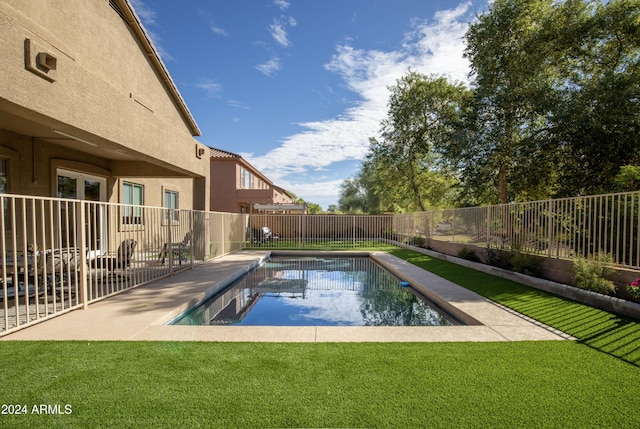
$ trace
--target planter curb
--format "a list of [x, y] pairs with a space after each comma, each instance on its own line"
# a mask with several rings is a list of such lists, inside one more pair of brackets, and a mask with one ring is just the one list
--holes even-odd
[[640, 321], [640, 304], [622, 299], [613, 297], [548, 280], [522, 274], [477, 262], [470, 261], [453, 256], [418, 247], [405, 245], [397, 243], [403, 247], [433, 257], [444, 260], [469, 268], [519, 283], [588, 305], [607, 311], [635, 319]]

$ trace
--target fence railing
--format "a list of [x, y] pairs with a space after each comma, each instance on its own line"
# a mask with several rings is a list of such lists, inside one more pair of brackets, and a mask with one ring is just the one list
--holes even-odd
[[552, 258], [592, 257], [597, 254], [605, 253], [611, 255], [615, 264], [623, 267], [640, 268], [640, 192], [631, 192], [508, 204], [491, 206], [432, 211], [398, 215], [394, 217], [394, 232], [397, 238], [405, 242], [412, 241], [432, 240], [525, 252]]
[[266, 245], [277, 248], [354, 248], [373, 247], [386, 244], [393, 228], [393, 215], [290, 215], [253, 214], [249, 216], [246, 240], [248, 246], [253, 247]]
[[93, 302], [156, 279], [177, 273], [205, 260], [241, 249], [244, 245], [244, 233], [246, 229], [246, 216], [237, 214], [203, 212], [75, 200], [12, 195], [3, 195], [0, 202], [0, 335], [73, 309], [85, 307]]
[[640, 192], [634, 192], [405, 214], [371, 216], [363, 215], [279, 215], [216, 213], [203, 211], [179, 210], [65, 199], [3, 194], [0, 200], [0, 335], [73, 309], [86, 307], [91, 303], [131, 288], [192, 267], [197, 263], [247, 247], [304, 248], [367, 248], [386, 245], [392, 240], [415, 244], [428, 244], [437, 241], [526, 252], [552, 258], [590, 257], [598, 253], [609, 253], [618, 266], [640, 269]]

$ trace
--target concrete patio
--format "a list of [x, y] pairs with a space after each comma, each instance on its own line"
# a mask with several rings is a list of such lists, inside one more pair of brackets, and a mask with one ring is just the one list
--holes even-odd
[[472, 323], [465, 326], [431, 327], [256, 327], [234, 326], [170, 326], [165, 324], [198, 301], [220, 289], [268, 256], [270, 251], [243, 251], [230, 254], [197, 266], [192, 270], [146, 284], [91, 305], [85, 310], [76, 310], [2, 337], [1, 340], [78, 340], [91, 341], [114, 340], [149, 341], [228, 341], [251, 342], [427, 342], [565, 340], [571, 337], [491, 302], [477, 294], [386, 253], [374, 252], [370, 255], [388, 269], [403, 276], [417, 289], [434, 301]]

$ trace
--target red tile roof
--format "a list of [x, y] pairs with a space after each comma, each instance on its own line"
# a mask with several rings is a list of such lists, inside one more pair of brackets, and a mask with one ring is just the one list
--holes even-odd
[[237, 154], [219, 149], [214, 148], [210, 148], [210, 156], [213, 158], [241, 158], [241, 156]]

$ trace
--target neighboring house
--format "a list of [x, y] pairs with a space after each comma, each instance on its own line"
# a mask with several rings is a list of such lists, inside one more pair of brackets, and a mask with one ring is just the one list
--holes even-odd
[[206, 147], [193, 139], [201, 133], [197, 125], [135, 12], [127, 0], [1, 0], [0, 5], [0, 122], [0, 192], [37, 196], [60, 197], [204, 210], [208, 208], [209, 167]]
[[261, 205], [270, 207], [269, 211], [289, 212], [295, 208], [295, 197], [284, 189], [275, 185], [264, 175], [238, 154], [218, 149], [210, 148], [210, 175], [212, 183], [210, 189], [210, 210], [218, 212], [251, 213], [256, 205]]

